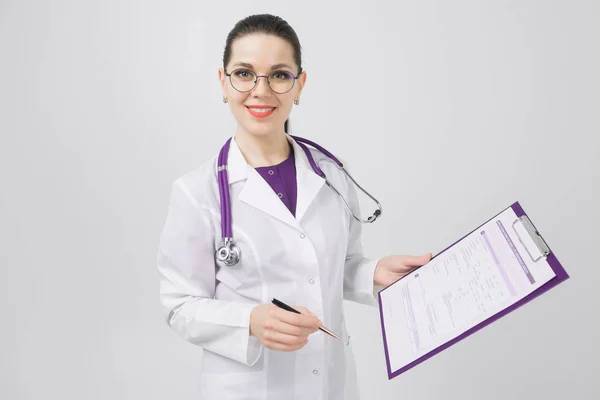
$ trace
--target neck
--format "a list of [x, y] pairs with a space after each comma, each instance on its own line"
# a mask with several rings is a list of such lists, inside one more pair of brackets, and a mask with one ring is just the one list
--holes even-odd
[[235, 140], [247, 163], [254, 168], [279, 164], [288, 158], [290, 153], [290, 145], [286, 137], [285, 133], [281, 133], [262, 136], [253, 135], [246, 132], [239, 128], [235, 135]]

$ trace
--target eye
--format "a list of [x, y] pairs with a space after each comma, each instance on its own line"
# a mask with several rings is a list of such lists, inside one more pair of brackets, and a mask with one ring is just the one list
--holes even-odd
[[250, 80], [254, 77], [254, 73], [252, 71], [244, 69], [239, 69], [241, 70], [237, 70], [232, 73], [234, 76], [242, 80]]
[[276, 71], [271, 74], [271, 77], [276, 80], [286, 80], [293, 79], [293, 75], [288, 71]]

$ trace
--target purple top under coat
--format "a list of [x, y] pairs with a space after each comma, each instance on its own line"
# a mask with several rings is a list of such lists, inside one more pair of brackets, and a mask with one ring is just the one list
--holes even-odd
[[255, 169], [266, 181], [294, 216], [296, 211], [297, 191], [296, 173], [294, 151], [293, 147], [290, 146], [290, 153], [287, 159], [277, 165], [264, 167], [257, 167]]

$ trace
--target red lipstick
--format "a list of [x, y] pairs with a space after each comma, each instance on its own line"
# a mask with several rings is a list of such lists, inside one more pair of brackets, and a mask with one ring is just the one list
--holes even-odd
[[269, 116], [273, 113], [276, 108], [276, 107], [265, 105], [254, 105], [250, 106], [246, 106], [247, 109], [249, 113], [253, 116], [257, 118], [265, 118]]

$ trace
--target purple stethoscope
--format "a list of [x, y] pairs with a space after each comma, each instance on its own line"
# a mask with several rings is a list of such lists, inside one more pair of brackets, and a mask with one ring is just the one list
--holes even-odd
[[[362, 223], [372, 223], [382, 214], [382, 206], [376, 199], [359, 185], [345, 169], [340, 161], [331, 153], [319, 145], [307, 139], [295, 136], [292, 136], [304, 151], [314, 172], [321, 177], [325, 179], [325, 183], [334, 191], [341, 200], [349, 213], [358, 221]], [[325, 174], [319, 167], [314, 160], [306, 144], [312, 146], [334, 161], [339, 167], [352, 181], [359, 189], [373, 200], [377, 205], [378, 209], [374, 211], [373, 215], [364, 220], [355, 215], [344, 198], [335, 187], [333, 187], [327, 179]], [[237, 264], [241, 257], [241, 249], [234, 243], [232, 231], [232, 220], [229, 187], [227, 172], [227, 159], [232, 138], [229, 138], [219, 153], [218, 162], [218, 179], [221, 207], [221, 221], [222, 243], [220, 247], [216, 250], [216, 259], [227, 267], [231, 267]]]

